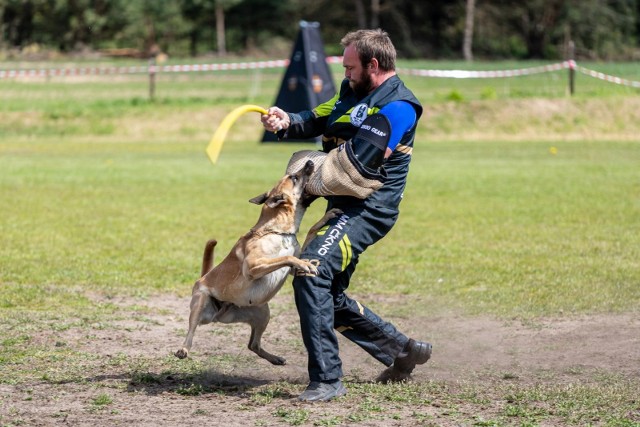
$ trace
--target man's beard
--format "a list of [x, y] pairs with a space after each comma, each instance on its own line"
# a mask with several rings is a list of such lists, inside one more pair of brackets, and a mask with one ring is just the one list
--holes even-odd
[[353, 90], [358, 98], [363, 98], [368, 95], [371, 91], [372, 87], [372, 82], [371, 75], [368, 71], [364, 71], [359, 82], [355, 82], [351, 81], [351, 86]]

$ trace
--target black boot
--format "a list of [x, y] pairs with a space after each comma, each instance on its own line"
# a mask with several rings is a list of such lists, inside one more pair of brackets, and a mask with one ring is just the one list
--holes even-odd
[[393, 365], [388, 368], [379, 375], [376, 381], [384, 383], [393, 382], [399, 382], [409, 378], [416, 365], [423, 364], [430, 359], [432, 351], [432, 345], [429, 343], [417, 341], [410, 339], [401, 353], [395, 359]]

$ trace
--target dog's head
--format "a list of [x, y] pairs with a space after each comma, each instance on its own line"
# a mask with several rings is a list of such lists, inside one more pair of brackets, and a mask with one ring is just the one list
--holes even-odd
[[249, 200], [251, 203], [262, 204], [270, 208], [275, 208], [283, 204], [288, 204], [293, 207], [297, 205], [305, 200], [305, 193], [304, 189], [308, 181], [314, 170], [314, 163], [309, 160], [305, 164], [300, 170], [293, 174], [285, 175], [268, 193], [264, 193]]

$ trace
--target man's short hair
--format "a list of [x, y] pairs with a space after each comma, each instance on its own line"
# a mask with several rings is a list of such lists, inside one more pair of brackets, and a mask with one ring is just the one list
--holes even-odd
[[364, 68], [370, 63], [373, 58], [376, 58], [382, 71], [395, 71], [396, 51], [394, 46], [387, 32], [380, 29], [371, 30], [369, 29], [362, 29], [347, 33], [341, 40], [341, 45], [345, 48], [353, 43]]

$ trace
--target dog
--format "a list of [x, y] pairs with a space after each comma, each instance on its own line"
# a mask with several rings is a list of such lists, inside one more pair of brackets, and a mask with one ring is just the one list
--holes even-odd
[[[229, 323], [247, 323], [252, 327], [248, 348], [274, 365], [284, 365], [287, 360], [263, 350], [260, 341], [270, 319], [269, 302], [281, 288], [289, 274], [317, 274], [317, 268], [311, 261], [297, 258], [301, 250], [296, 235], [306, 209], [316, 197], [305, 193], [304, 188], [314, 170], [314, 162], [308, 161], [297, 173], [286, 175], [268, 192], [253, 198], [249, 201], [263, 206], [257, 224], [238, 240], [224, 260], [212, 269], [213, 251], [217, 242], [213, 239], [207, 242], [203, 256], [201, 278], [193, 285], [188, 332], [181, 349], [174, 354], [179, 358], [186, 358], [191, 348], [195, 331], [198, 325], [214, 322]], [[308, 232], [303, 248], [330, 219], [342, 213], [334, 209], [327, 212]]]

